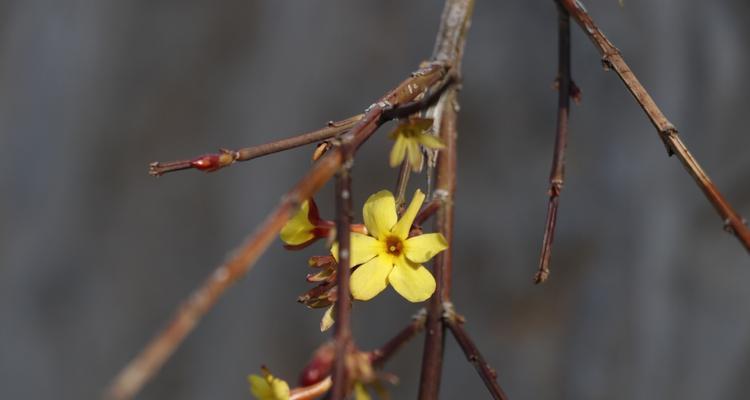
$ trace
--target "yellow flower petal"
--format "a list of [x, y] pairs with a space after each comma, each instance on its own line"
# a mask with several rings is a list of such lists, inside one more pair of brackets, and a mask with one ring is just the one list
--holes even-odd
[[413, 171], [420, 171], [422, 167], [422, 152], [416, 139], [407, 139], [407, 155], [411, 166]]
[[270, 398], [272, 395], [272, 390], [268, 382], [263, 377], [256, 375], [249, 375], [248, 378], [252, 395], [258, 399], [264, 400]]
[[335, 323], [334, 316], [335, 304], [329, 307], [325, 312], [321, 320], [320, 327], [321, 332], [327, 331]]
[[273, 397], [271, 398], [274, 400], [289, 400], [290, 394], [290, 389], [288, 383], [281, 379], [269, 375]]
[[424, 192], [423, 194], [418, 188], [411, 202], [411, 203], [396, 224], [392, 227], [391, 233], [397, 236], [403, 240], [407, 238], [409, 232], [416, 216], [425, 198]]
[[391, 167], [396, 167], [401, 164], [405, 156], [406, 152], [407, 142], [403, 135], [396, 135], [395, 142], [393, 146], [390, 154], [390, 158], [389, 162]]
[[426, 262], [448, 247], [448, 243], [443, 235], [439, 233], [429, 233], [407, 239], [404, 244], [404, 254], [409, 260], [415, 263], [422, 263]]
[[411, 263], [402, 256], [396, 264], [388, 277], [388, 281], [399, 294], [411, 302], [421, 302], [426, 300], [434, 293], [436, 286], [435, 279], [427, 268], [419, 264]]
[[435, 149], [441, 149], [445, 147], [444, 143], [437, 137], [426, 133], [422, 133], [417, 136], [417, 139], [420, 144], [428, 148]]
[[395, 204], [395, 200], [391, 192], [387, 190], [382, 190], [370, 196], [363, 207], [363, 215], [365, 224], [368, 230], [368, 233], [376, 238], [380, 239], [387, 234], [397, 221], [397, 217]]
[[308, 218], [309, 208], [309, 201], [305, 200], [302, 204], [299, 210], [284, 226], [281, 230], [280, 235], [281, 240], [288, 245], [300, 245], [314, 238], [314, 236], [312, 232], [315, 227], [310, 222]]
[[[382, 248], [383, 244], [373, 237], [359, 233], [353, 232], [351, 233], [350, 252], [351, 250], [350, 262], [350, 267], [362, 264], [370, 260], [377, 255]], [[338, 263], [339, 255], [339, 246], [337, 241], [331, 246], [331, 253]]]
[[371, 398], [364, 387], [361, 383], [357, 382], [354, 387], [354, 392], [355, 400], [371, 400]]
[[350, 288], [352, 296], [358, 300], [366, 301], [371, 299], [381, 292], [387, 287], [388, 277], [393, 267], [390, 257], [381, 257], [379, 256], [362, 265], [352, 272], [350, 280]]

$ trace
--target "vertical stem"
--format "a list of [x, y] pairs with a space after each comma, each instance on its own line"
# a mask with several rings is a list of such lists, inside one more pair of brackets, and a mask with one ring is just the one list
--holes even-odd
[[570, 34], [570, 20], [568, 12], [557, 3], [558, 13], [558, 24], [559, 28], [558, 35], [558, 74], [557, 78], [558, 90], [558, 101], [557, 124], [555, 142], [552, 165], [550, 174], [549, 199], [544, 235], [538, 271], [535, 276], [535, 283], [542, 283], [548, 278], [551, 255], [551, 249], [554, 238], [559, 200], [564, 182], [565, 152], [567, 143], [571, 82], [570, 51], [571, 47]]
[[[450, 245], [446, 250], [436, 256], [434, 264], [434, 272], [437, 283], [436, 292], [430, 300], [425, 331], [426, 335], [420, 383], [419, 400], [435, 399], [438, 397], [443, 359], [445, 328], [443, 322], [443, 304], [450, 301], [452, 260], [452, 249]], [[437, 167], [437, 178], [435, 194], [442, 200], [442, 206], [438, 212], [436, 223], [438, 232], [444, 235], [448, 243], [452, 243], [453, 233], [453, 202], [456, 179], [456, 120], [457, 116], [456, 107], [456, 90], [451, 88], [441, 101], [445, 101], [441, 122], [441, 138], [446, 145], [438, 154]]]
[[[451, 251], [453, 219], [453, 195], [455, 187], [455, 174], [456, 108], [456, 87], [451, 87], [443, 94], [436, 108], [443, 110], [441, 115], [436, 115], [440, 120], [440, 137], [447, 146], [439, 152], [437, 164], [437, 178], [435, 194], [444, 201], [437, 219], [438, 231], [445, 236], [449, 244], [449, 248], [437, 256], [433, 266], [437, 285], [436, 292], [430, 300], [425, 333], [425, 341], [420, 379], [419, 400], [433, 400], [438, 398], [443, 360], [445, 327], [443, 323], [443, 303], [450, 300], [451, 272]], [[463, 50], [471, 19], [474, 4], [474, 0], [446, 0], [432, 58], [439, 61], [447, 61], [451, 63], [452, 73], [456, 79], [460, 81]]]
[[337, 297], [335, 319], [335, 358], [333, 370], [333, 377], [332, 400], [343, 400], [346, 396], [348, 385], [348, 375], [346, 365], [346, 359], [352, 344], [352, 338], [350, 326], [351, 303], [349, 283], [350, 273], [350, 226], [352, 218], [351, 183], [350, 169], [351, 163], [351, 150], [345, 144], [342, 153], [344, 160], [343, 165], [336, 177], [337, 238], [339, 246], [337, 273]]
[[399, 215], [400, 215], [404, 205], [405, 201], [405, 193], [407, 188], [411, 170], [411, 167], [408, 161], [408, 157], [403, 160], [400, 169], [398, 179], [396, 187], [396, 207]]

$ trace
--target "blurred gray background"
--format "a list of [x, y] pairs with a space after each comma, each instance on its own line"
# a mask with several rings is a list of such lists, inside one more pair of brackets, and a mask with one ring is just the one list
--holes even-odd
[[[305, 132], [361, 111], [430, 56], [442, 5], [439, 1], [223, 1], [1, 0], [0, 13], [0, 399], [96, 398], [114, 375], [160, 328], [176, 307], [257, 224], [310, 165], [310, 147], [270, 156], [209, 175], [191, 171], [155, 179], [146, 174], [149, 161], [187, 158], [223, 147], [238, 148]], [[511, 399], [746, 399], [750, 384], [749, 255], [735, 239], [722, 231], [720, 220], [676, 159], [668, 159], [655, 131], [614, 74], [602, 71], [596, 51], [576, 26], [573, 30], [574, 78], [583, 91], [583, 104], [573, 107], [567, 169], [550, 283], [536, 288], [531, 284], [541, 242], [555, 120], [556, 12], [552, 1], [478, 1], [466, 51], [460, 129], [454, 302]], [[618, 47], [715, 182], [740, 213], [750, 217], [750, 156], [750, 78], [750, 4], [745, 0], [683, 1], [587, 1], [590, 12]], [[306, 256], [323, 252], [321, 245], [299, 253], [287, 252], [276, 241], [252, 272], [223, 298], [139, 397], [145, 399], [250, 399], [245, 378], [263, 364], [292, 382], [316, 346], [330, 336], [317, 332], [321, 311], [309, 311], [294, 301], [306, 289]], [[366, 350], [383, 344], [418, 308], [388, 291], [374, 301], [355, 306], [354, 327], [358, 344]], [[357, 210], [371, 192], [394, 186], [395, 172], [387, 167], [387, 128], [364, 146], [355, 163], [355, 203]], [[489, 398], [477, 375], [449, 336], [441, 398]], [[413, 342], [386, 366], [402, 380], [392, 391], [396, 400], [416, 397], [422, 339]], [[331, 185], [318, 196], [324, 215], [331, 216]], [[421, 176], [411, 188], [425, 186]]]

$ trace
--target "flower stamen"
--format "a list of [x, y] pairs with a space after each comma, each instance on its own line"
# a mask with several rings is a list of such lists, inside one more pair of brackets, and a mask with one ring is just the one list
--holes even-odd
[[387, 251], [390, 255], [398, 256], [402, 253], [403, 249], [403, 241], [399, 237], [395, 236], [391, 236], [386, 239], [386, 245]]

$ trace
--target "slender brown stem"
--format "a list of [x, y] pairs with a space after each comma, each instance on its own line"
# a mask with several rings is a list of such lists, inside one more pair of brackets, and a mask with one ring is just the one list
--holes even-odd
[[337, 237], [339, 243], [337, 273], [337, 296], [335, 318], [335, 331], [334, 338], [335, 356], [333, 370], [333, 384], [331, 396], [332, 400], [341, 400], [345, 398], [348, 389], [347, 356], [352, 346], [352, 335], [350, 326], [351, 312], [351, 302], [349, 285], [350, 269], [350, 226], [352, 219], [351, 181], [350, 169], [352, 158], [351, 150], [346, 146], [342, 146], [342, 155], [345, 161], [337, 176], [336, 184]]
[[[418, 396], [419, 400], [432, 400], [438, 398], [442, 371], [444, 345], [443, 302], [450, 298], [451, 280], [451, 246], [437, 256], [433, 265], [436, 282], [436, 292], [429, 301], [425, 333], [425, 339]], [[443, 200], [443, 206], [438, 213], [437, 230], [445, 236], [449, 244], [452, 243], [453, 223], [453, 203], [456, 174], [456, 146], [457, 91], [456, 87], [450, 87], [442, 96], [436, 107], [442, 114], [435, 115], [440, 122], [439, 135], [446, 147], [438, 153], [436, 187], [435, 194]], [[447, 60], [454, 68], [452, 74], [460, 81], [463, 50], [471, 19], [474, 4], [474, 0], [446, 0], [433, 55], [434, 60]]]
[[188, 169], [196, 169], [208, 172], [212, 172], [231, 165], [235, 162], [246, 161], [256, 158], [324, 140], [329, 139], [344, 133], [349, 130], [364, 117], [364, 113], [336, 122], [329, 122], [325, 128], [288, 138], [260, 145], [236, 150], [222, 150], [216, 154], [207, 154], [188, 160], [150, 163], [149, 175], [158, 176], [171, 172]]
[[408, 161], [408, 158], [405, 158], [402, 162], [400, 167], [399, 174], [396, 186], [396, 200], [395, 202], [398, 213], [400, 215], [403, 209], [405, 201], [405, 195], [411, 171], [411, 167]]
[[404, 345], [424, 329], [426, 318], [426, 310], [421, 310], [418, 314], [414, 316], [411, 323], [381, 347], [371, 352], [371, 362], [374, 367], [380, 367], [386, 362]]
[[[435, 293], [430, 300], [426, 325], [426, 331], [420, 384], [419, 399], [424, 400], [438, 398], [442, 369], [444, 345], [443, 302], [450, 301], [452, 258], [452, 249], [450, 245], [446, 250], [436, 256], [433, 269], [437, 285]], [[438, 210], [436, 223], [437, 231], [443, 234], [448, 243], [452, 243], [453, 231], [453, 201], [455, 190], [456, 168], [456, 120], [457, 116], [456, 105], [456, 90], [451, 90], [444, 97], [445, 102], [440, 125], [440, 135], [445, 146], [438, 154], [436, 187], [435, 194], [441, 202], [442, 207]]]
[[437, 198], [432, 200], [425, 204], [416, 216], [413, 225], [416, 226], [421, 226], [426, 220], [434, 215], [440, 208], [442, 206], [443, 200]]
[[534, 281], [538, 284], [544, 282], [548, 278], [552, 244], [554, 239], [559, 199], [564, 183], [565, 161], [565, 150], [567, 145], [569, 110], [571, 90], [571, 78], [570, 51], [571, 47], [570, 34], [570, 20], [568, 12], [558, 4], [558, 73], [557, 77], [558, 99], [557, 123], [553, 159], [550, 175], [550, 184], [548, 192], [549, 198], [548, 208], [539, 266]]
[[384, 122], [383, 111], [411, 101], [444, 78], [449, 71], [449, 64], [435, 62], [424, 66], [369, 108], [362, 119], [347, 133], [341, 137], [342, 145], [329, 152], [314, 164], [309, 171], [283, 198], [277, 207], [246, 241], [232, 252], [228, 260], [217, 268], [205, 282], [181, 305], [163, 331], [159, 332], [152, 340], [118, 375], [112, 383], [105, 396], [111, 399], [131, 399], [161, 367], [184, 339], [231, 285], [247, 273], [302, 201], [313, 196], [342, 166], [342, 148], [348, 146], [355, 151]]
[[718, 190], [679, 137], [677, 129], [665, 116], [625, 62], [620, 52], [607, 38], [594, 22], [579, 0], [557, 0], [570, 14], [602, 54], [602, 62], [606, 68], [614, 70], [649, 118], [667, 149], [669, 155], [676, 155], [723, 220], [724, 228], [731, 233], [750, 251], [750, 230], [742, 218], [732, 207]]
[[468, 361], [472, 363], [494, 399], [499, 400], [508, 400], [507, 396], [497, 381], [497, 375], [494, 369], [491, 368], [463, 327], [463, 322], [454, 315], [447, 315], [445, 319], [445, 323], [457, 341], [466, 356]]

